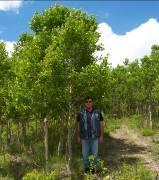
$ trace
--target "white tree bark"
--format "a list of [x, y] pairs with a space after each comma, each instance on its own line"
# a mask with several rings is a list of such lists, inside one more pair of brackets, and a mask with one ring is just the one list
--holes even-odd
[[45, 154], [45, 170], [47, 174], [48, 171], [48, 123], [47, 118], [44, 118], [44, 140]]
[[0, 125], [0, 149], [2, 146], [2, 125]]
[[149, 103], [149, 126], [152, 130], [152, 116], [151, 109], [151, 105]]
[[68, 120], [68, 134], [67, 138], [68, 150], [68, 163], [67, 170], [70, 175], [71, 173], [70, 167], [72, 156], [72, 150], [71, 135], [71, 119], [72, 109], [71, 98], [72, 92], [72, 88], [70, 85], [69, 90], [69, 97], [70, 95], [69, 101], [69, 105]]

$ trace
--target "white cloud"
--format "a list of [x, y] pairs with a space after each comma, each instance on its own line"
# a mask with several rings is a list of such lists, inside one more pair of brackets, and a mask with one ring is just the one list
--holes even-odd
[[6, 49], [9, 54], [10, 55], [13, 51], [13, 45], [15, 42], [6, 41]]
[[142, 24], [138, 27], [137, 28], [130, 31], [123, 35], [119, 35], [114, 33], [111, 28], [107, 23], [103, 23], [99, 24], [98, 32], [102, 33], [101, 34], [101, 37], [99, 41], [100, 44], [101, 42], [104, 46], [104, 51], [102, 52], [97, 52], [96, 55], [105, 55], [109, 53], [109, 62], [112, 63], [112, 66], [116, 66], [118, 64], [122, 64], [125, 58], [130, 58], [128, 59], [133, 60], [137, 58], [141, 58], [145, 55], [149, 55], [151, 51], [151, 46], [155, 44], [159, 44], [159, 23], [156, 19], [152, 18], [146, 22]]
[[[98, 55], [103, 55], [103, 56], [109, 53], [109, 62], [112, 63], [112, 66], [116, 66], [118, 64], [122, 64], [122, 62], [126, 59], [124, 58], [129, 58], [131, 61], [137, 58], [141, 58], [145, 55], [149, 55], [151, 51], [151, 46], [155, 44], [159, 44], [159, 23], [156, 19], [152, 18], [146, 22], [142, 24], [138, 27], [128, 32], [124, 35], [119, 35], [114, 33], [111, 28], [107, 23], [103, 23], [99, 24], [99, 26], [98, 30], [101, 34], [101, 39], [100, 37], [99, 43], [102, 43], [104, 46], [104, 51], [100, 52], [96, 52], [95, 55], [100, 56]], [[15, 42], [6, 41], [0, 40], [6, 43], [6, 49], [9, 53], [13, 52], [13, 45]]]
[[10, 42], [12, 41], [6, 41], [0, 40], [0, 42], [5, 42], [6, 46], [6, 49], [9, 54], [9, 57], [13, 51], [13, 46], [15, 42], [14, 41]]
[[14, 10], [17, 14], [19, 11], [17, 10], [21, 7], [22, 3], [22, 0], [16, 0], [18, 1], [14, 0], [10, 0], [12, 1], [0, 1], [0, 11], [7, 11]]

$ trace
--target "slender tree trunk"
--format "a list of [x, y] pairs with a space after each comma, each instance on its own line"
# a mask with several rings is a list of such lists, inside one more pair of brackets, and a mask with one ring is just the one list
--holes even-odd
[[142, 106], [140, 101], [139, 103], [139, 115], [143, 114], [142, 113]]
[[71, 161], [72, 157], [72, 150], [71, 137], [71, 113], [69, 109], [68, 125], [68, 157], [69, 163]]
[[144, 102], [142, 102], [142, 108], [141, 106], [142, 110], [142, 116], [144, 116]]
[[[57, 155], [59, 156], [63, 148], [63, 142], [65, 142], [65, 141], [64, 137], [65, 138], [64, 134], [66, 134], [62, 131], [61, 130], [60, 135], [59, 142], [57, 148]], [[62, 119], [60, 115], [59, 119], [59, 123], [62, 125], [64, 126], [62, 126], [61, 126], [64, 131], [65, 128], [63, 127], [65, 127], [64, 122], [65, 116], [64, 118], [64, 115]], [[63, 118], [63, 122], [62, 120]], [[66, 122], [66, 121], [65, 120], [65, 122]]]
[[139, 103], [137, 101], [136, 106], [136, 114], [139, 115]]
[[114, 97], [112, 95], [112, 105], [111, 116], [113, 119], [114, 115]]
[[35, 124], [36, 131], [35, 129], [36, 135], [36, 139], [37, 137], [38, 131], [37, 133], [38, 125], [37, 117], [35, 121], [36, 125]]
[[30, 124], [28, 121], [26, 124], [26, 137], [27, 135], [28, 133], [29, 135]]
[[58, 157], [60, 155], [62, 143], [61, 141], [61, 137], [60, 135], [60, 139], [58, 144], [57, 153]]
[[131, 107], [129, 106], [131, 106], [129, 101], [128, 108], [128, 116], [132, 115], [131, 114]]
[[49, 168], [48, 165], [48, 123], [47, 118], [44, 118], [44, 140], [45, 154], [45, 172], [47, 173], [49, 169], [47, 168]]
[[12, 125], [12, 121], [10, 121], [9, 124], [9, 133], [10, 143], [12, 139], [12, 131], [11, 133]]
[[67, 145], [68, 149], [68, 166], [67, 167], [69, 175], [71, 172], [70, 168], [72, 156], [72, 150], [71, 135], [71, 119], [72, 115], [71, 117], [72, 113], [72, 106], [71, 102], [72, 88], [70, 84], [69, 91], [69, 103], [68, 118], [68, 125], [67, 123], [68, 129], [67, 141], [68, 147]]
[[2, 133], [3, 127], [4, 126], [0, 125], [0, 150], [2, 150]]
[[146, 103], [144, 103], [143, 108], [143, 113], [146, 118], [147, 113], [146, 112], [147, 107]]
[[149, 109], [148, 107], [149, 111], [149, 126], [152, 130], [152, 116], [151, 107], [151, 103], [149, 103]]
[[7, 131], [7, 135], [6, 144], [9, 145], [10, 143], [10, 137], [11, 139], [10, 134], [10, 124], [9, 120], [7, 120], [6, 131]]
[[23, 141], [24, 146], [26, 142], [26, 123], [24, 122], [22, 122], [22, 129]]
[[17, 124], [17, 132], [18, 142], [20, 142], [20, 130], [19, 121]]

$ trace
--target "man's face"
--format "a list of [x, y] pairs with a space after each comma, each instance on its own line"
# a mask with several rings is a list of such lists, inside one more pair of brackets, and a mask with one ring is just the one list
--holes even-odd
[[92, 99], [86, 99], [85, 102], [85, 107], [88, 109], [92, 108], [93, 104], [93, 103]]

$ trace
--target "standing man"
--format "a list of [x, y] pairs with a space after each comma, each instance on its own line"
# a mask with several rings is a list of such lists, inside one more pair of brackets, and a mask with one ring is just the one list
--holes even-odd
[[[86, 173], [90, 171], [89, 162], [89, 158], [88, 160], [89, 155], [93, 155], [95, 159], [94, 158], [94, 163], [93, 161], [95, 167], [97, 166], [98, 148], [98, 143], [103, 143], [103, 136], [104, 132], [103, 119], [102, 115], [99, 110], [94, 109], [93, 106], [93, 100], [91, 97], [87, 97], [86, 96], [84, 106], [85, 104], [85, 108], [81, 110], [78, 114], [77, 119], [77, 142], [82, 144], [82, 150], [83, 162], [84, 170]], [[93, 172], [95, 170], [94, 168]]]

